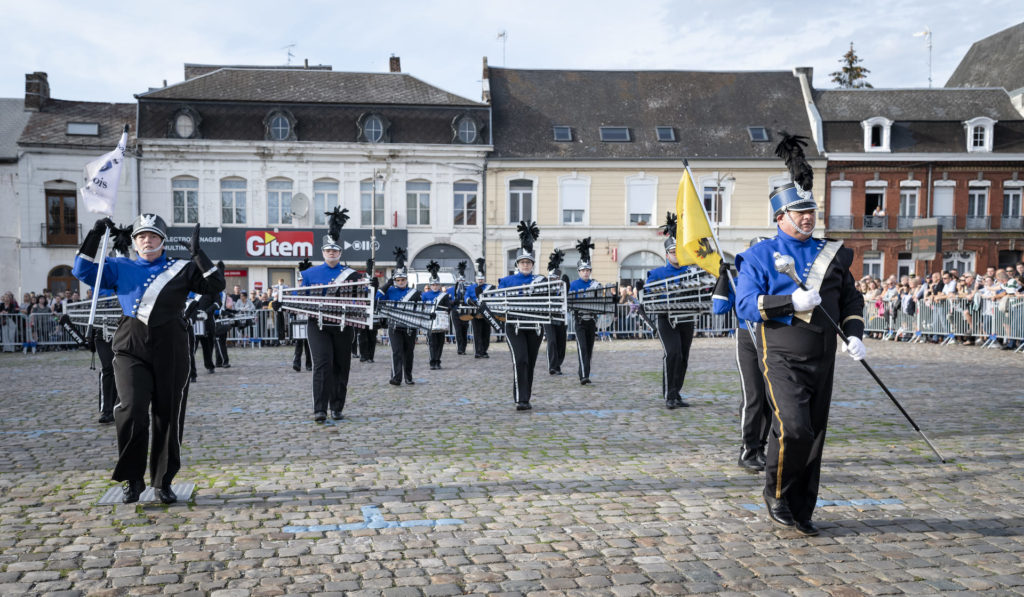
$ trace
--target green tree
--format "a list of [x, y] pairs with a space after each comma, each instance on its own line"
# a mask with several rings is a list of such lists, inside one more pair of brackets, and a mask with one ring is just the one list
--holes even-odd
[[841, 70], [830, 73], [831, 81], [837, 84], [841, 88], [872, 88], [873, 86], [866, 81], [866, 76], [871, 70], [859, 65], [862, 61], [855, 52], [853, 42], [851, 42], [849, 51], [838, 61], [843, 65]]

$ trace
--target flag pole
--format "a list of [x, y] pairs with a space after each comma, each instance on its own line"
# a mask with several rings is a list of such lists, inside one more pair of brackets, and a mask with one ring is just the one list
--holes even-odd
[[93, 291], [86, 333], [86, 338], [91, 350], [93, 354], [93, 359], [90, 365], [90, 369], [95, 369], [94, 363], [96, 350], [94, 339], [94, 325], [97, 306], [105, 260], [108, 248], [109, 232], [105, 226], [101, 247], [97, 273]]

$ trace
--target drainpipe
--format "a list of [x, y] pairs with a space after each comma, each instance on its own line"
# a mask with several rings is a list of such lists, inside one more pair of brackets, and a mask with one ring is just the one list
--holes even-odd
[[929, 163], [928, 167], [927, 182], [928, 187], [926, 191], [926, 209], [925, 218], [930, 217], [932, 206], [932, 186], [933, 168], [933, 164]]
[[481, 185], [482, 189], [480, 206], [481, 218], [481, 247], [482, 255], [485, 259], [487, 258], [486, 249], [486, 237], [487, 197], [487, 188], [486, 184], [487, 178], [487, 162], [485, 157], [482, 172]]

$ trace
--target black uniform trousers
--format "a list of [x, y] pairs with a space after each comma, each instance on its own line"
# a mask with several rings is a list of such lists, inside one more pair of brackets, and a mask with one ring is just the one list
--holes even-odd
[[567, 326], [564, 324], [551, 324], [544, 326], [545, 335], [547, 338], [547, 345], [546, 350], [549, 372], [553, 371], [560, 373], [562, 364], [565, 358], [567, 335]]
[[300, 338], [294, 340], [294, 345], [293, 368], [301, 368], [302, 364], [302, 357], [304, 352], [306, 367], [308, 368], [312, 366], [310, 347], [308, 341]]
[[413, 328], [390, 326], [389, 331], [389, 336], [392, 352], [392, 362], [391, 383], [398, 383], [402, 381], [404, 375], [405, 381], [412, 381], [413, 359], [417, 330]]
[[472, 321], [474, 346], [475, 356], [480, 357], [487, 355], [490, 342], [491, 327], [487, 320], [482, 317], [474, 317]]
[[101, 365], [99, 375], [99, 413], [104, 414], [111, 414], [117, 401], [117, 395], [113, 364], [114, 353], [110, 342], [102, 338], [98, 331], [95, 341], [96, 352]]
[[361, 344], [358, 335], [353, 328], [353, 333], [351, 347], [351, 355], [354, 357], [360, 357], [360, 346]]
[[452, 326], [457, 350], [457, 354], [465, 354], [468, 341], [468, 336], [469, 322], [462, 320], [459, 316], [457, 309], [453, 309], [451, 315]]
[[372, 361], [374, 358], [377, 341], [377, 329], [371, 326], [358, 330], [358, 334], [360, 345], [360, 350], [361, 360]]
[[516, 403], [529, 403], [532, 395], [532, 387], [535, 367], [541, 342], [540, 332], [526, 329], [516, 330], [516, 326], [512, 324], [505, 324], [506, 340], [510, 348], [514, 370], [513, 397]]
[[578, 360], [579, 364], [578, 373], [580, 380], [587, 379], [590, 377], [591, 367], [591, 362], [596, 336], [596, 320], [592, 318], [576, 318], [575, 323], [575, 332], [578, 351]]
[[741, 440], [744, 458], [760, 452], [764, 449], [771, 424], [771, 410], [765, 388], [765, 381], [760, 368], [757, 347], [752, 339], [751, 330], [736, 328], [736, 358], [739, 371], [742, 391], [741, 418]]
[[181, 465], [180, 448], [186, 405], [189, 365], [187, 324], [184, 319], [175, 319], [161, 326], [150, 327], [135, 318], [123, 317], [111, 343], [115, 355], [113, 363], [119, 401], [114, 410], [119, 456], [112, 475], [114, 481], [143, 480], [147, 463], [147, 444], [152, 436], [148, 459], [151, 485], [157, 487], [169, 486]]
[[663, 364], [663, 392], [665, 400], [673, 400], [681, 397], [680, 392], [684, 382], [688, 364], [688, 358], [694, 333], [694, 324], [690, 322], [684, 322], [673, 326], [666, 315], [659, 315], [656, 321], [658, 329], [658, 335], [664, 349]]
[[429, 332], [427, 335], [427, 342], [430, 361], [430, 366], [432, 367], [441, 365], [441, 357], [446, 338], [446, 334], [443, 332]]
[[196, 378], [197, 374], [195, 351], [197, 347], [197, 337], [195, 336], [194, 329], [191, 324], [194, 322], [187, 320], [185, 321], [188, 326], [187, 330], [189, 353], [189, 373], [190, 379]]
[[769, 322], [757, 326], [757, 337], [762, 371], [773, 415], [766, 453], [766, 496], [785, 500], [796, 520], [810, 520], [817, 500], [822, 456], [831, 397], [837, 336], [829, 330], [823, 333], [801, 326]]
[[208, 371], [212, 372], [215, 367], [214, 354], [217, 349], [216, 342], [216, 338], [208, 334], [203, 334], [198, 339], [202, 350], [204, 366]]
[[227, 332], [215, 335], [215, 343], [214, 347], [215, 351], [215, 361], [217, 367], [222, 367], [229, 364], [229, 360], [227, 342]]
[[351, 347], [354, 334], [353, 328], [334, 325], [324, 325], [322, 329], [316, 321], [311, 319], [307, 324], [308, 342], [313, 362], [313, 412], [342, 411], [346, 402], [351, 360]]

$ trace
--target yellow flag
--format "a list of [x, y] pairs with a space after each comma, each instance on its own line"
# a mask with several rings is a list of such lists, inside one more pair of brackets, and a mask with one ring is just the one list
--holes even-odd
[[677, 217], [676, 254], [680, 265], [697, 265], [714, 276], [718, 276], [722, 258], [716, 249], [711, 228], [699, 196], [690, 175], [689, 170], [685, 170], [677, 191], [676, 206]]

